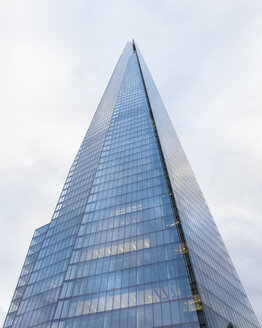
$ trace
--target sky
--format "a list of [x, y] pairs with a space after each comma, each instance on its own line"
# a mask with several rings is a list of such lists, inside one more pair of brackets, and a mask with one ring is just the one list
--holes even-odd
[[142, 52], [152, 74], [206, 199], [259, 321], [262, 322], [261, 294], [262, 260], [262, 172], [262, 4], [261, 0], [161, 0], [118, 0], [37, 0], [1, 0], [0, 5], [0, 108], [1, 112], [0, 127], [1, 176], [0, 193], [1, 210], [0, 215], [0, 325], [4, 320], [34, 229], [49, 222], [68, 171], [114, 68], [126, 42], [134, 38]]

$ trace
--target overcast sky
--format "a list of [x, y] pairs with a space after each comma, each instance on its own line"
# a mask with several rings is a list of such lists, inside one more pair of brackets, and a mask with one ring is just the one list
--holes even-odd
[[0, 197], [1, 202], [0, 221], [0, 324], [4, 320], [34, 229], [50, 221], [51, 216], [67, 173], [126, 41], [135, 38], [154, 78], [223, 238], [260, 322], [262, 318], [261, 294], [262, 258], [262, 172], [262, 4], [261, 0], [164, 0], [160, 1], [148, 0], [127, 1], [93, 0], [2, 0], [0, 6], [0, 132], [1, 174]]

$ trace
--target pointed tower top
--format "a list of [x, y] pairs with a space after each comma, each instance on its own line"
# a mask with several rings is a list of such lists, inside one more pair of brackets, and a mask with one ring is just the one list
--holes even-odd
[[136, 51], [136, 47], [134, 39], [132, 39], [132, 43], [134, 51], [135, 52]]

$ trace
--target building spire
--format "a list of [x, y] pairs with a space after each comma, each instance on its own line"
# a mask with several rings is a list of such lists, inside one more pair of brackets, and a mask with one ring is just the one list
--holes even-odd
[[132, 43], [134, 52], [136, 52], [136, 47], [134, 39], [132, 39]]

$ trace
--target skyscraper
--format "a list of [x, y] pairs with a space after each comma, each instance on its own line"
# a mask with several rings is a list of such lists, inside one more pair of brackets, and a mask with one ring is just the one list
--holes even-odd
[[198, 328], [202, 327], [219, 328], [258, 328], [259, 325], [185, 155], [150, 74], [139, 50], [134, 43], [129, 42], [124, 49], [70, 170], [50, 223], [35, 231], [3, 328], [22, 328], [62, 328], [75, 327], [102, 328], [135, 327]]

